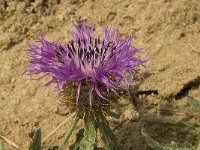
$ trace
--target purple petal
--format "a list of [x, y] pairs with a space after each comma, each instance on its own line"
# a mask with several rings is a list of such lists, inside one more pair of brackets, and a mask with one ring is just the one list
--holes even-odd
[[103, 96], [100, 92], [98, 88], [97, 84], [95, 84], [95, 90], [98, 96], [102, 98], [103, 99], [108, 101], [108, 99]]
[[90, 86], [88, 94], [89, 94], [89, 104], [92, 109], [92, 93], [94, 89], [94, 84], [93, 82]]
[[81, 82], [80, 81], [77, 88], [76, 101], [76, 109], [78, 109], [78, 104], [80, 93], [81, 86]]

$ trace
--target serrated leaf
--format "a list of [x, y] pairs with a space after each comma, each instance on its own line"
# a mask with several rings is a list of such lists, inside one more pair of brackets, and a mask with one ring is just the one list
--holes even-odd
[[75, 142], [71, 145], [70, 146], [70, 150], [78, 150], [79, 146], [80, 143], [84, 136], [83, 133], [84, 133], [84, 129], [80, 129], [76, 136], [76, 138]]
[[161, 126], [170, 127], [176, 126], [177, 127], [191, 127], [200, 128], [200, 124], [196, 123], [188, 122], [190, 121], [177, 121], [165, 119], [154, 117], [156, 118], [151, 118], [145, 119], [143, 120], [147, 123], [156, 124]]
[[65, 148], [65, 146], [74, 129], [76, 125], [78, 122], [79, 118], [77, 118], [71, 122], [70, 123], [68, 127], [67, 128], [64, 138], [63, 142], [60, 144], [58, 150], [64, 150]]
[[85, 126], [83, 136], [84, 134], [84, 136], [79, 145], [79, 149], [82, 150], [94, 150], [96, 145], [96, 126], [94, 121], [93, 118], [89, 118], [83, 121], [85, 121]]
[[200, 101], [196, 99], [192, 98], [194, 97], [188, 96], [188, 101], [190, 105], [191, 105], [194, 110], [200, 113]]
[[31, 144], [30, 145], [29, 150], [41, 150], [41, 129], [40, 128], [38, 129], [35, 131], [34, 131]]
[[155, 140], [150, 136], [148, 134], [144, 128], [143, 127], [141, 131], [142, 135], [146, 138], [145, 139], [150, 147], [154, 150], [192, 150], [192, 148], [191, 144], [183, 144], [172, 142], [171, 143], [164, 146], [160, 144], [160, 143]]
[[107, 122], [106, 121], [102, 121], [98, 123], [98, 126], [102, 136], [102, 138], [108, 150], [117, 150], [119, 149], [119, 145], [118, 147], [117, 142], [115, 136], [112, 132]]
[[116, 119], [119, 119], [120, 117], [120, 115], [114, 112], [109, 111], [108, 114], [110, 116]]
[[4, 150], [4, 148], [2, 140], [0, 140], [0, 150]]

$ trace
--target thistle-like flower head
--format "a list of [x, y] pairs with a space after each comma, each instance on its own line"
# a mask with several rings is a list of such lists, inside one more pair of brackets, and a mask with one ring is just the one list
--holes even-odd
[[57, 42], [51, 42], [47, 41], [44, 37], [39, 38], [40, 46], [34, 45], [30, 45], [28, 50], [31, 58], [28, 72], [31, 74], [39, 74], [43, 73], [42, 78], [46, 76], [50, 76], [51, 80], [44, 85], [47, 86], [53, 83], [57, 84], [56, 88], [58, 92], [61, 91], [65, 83], [70, 83], [74, 82], [77, 86], [76, 95], [76, 107], [78, 107], [79, 101], [80, 92], [82, 87], [80, 86], [84, 83], [88, 83], [88, 97], [90, 108], [92, 105], [92, 98], [94, 94], [103, 99], [107, 100], [106, 94], [102, 94], [100, 86], [104, 86], [107, 93], [112, 92], [117, 93], [116, 88], [120, 87], [128, 90], [129, 82], [133, 78], [127, 75], [127, 73], [131, 74], [134, 78], [137, 78], [138, 74], [135, 69], [136, 67], [145, 63], [145, 61], [135, 57], [135, 54], [141, 50], [131, 46], [132, 36], [130, 36], [125, 39], [121, 39], [117, 29], [113, 33], [110, 28], [105, 28], [102, 38], [95, 36], [93, 32], [93, 27], [88, 27], [85, 22], [79, 27], [74, 24], [74, 30], [72, 33], [73, 39], [62, 45]]

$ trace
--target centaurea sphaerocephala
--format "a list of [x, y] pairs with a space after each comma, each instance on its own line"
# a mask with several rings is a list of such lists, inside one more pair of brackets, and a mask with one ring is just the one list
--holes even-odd
[[112, 92], [117, 93], [116, 88], [128, 89], [129, 85], [129, 81], [133, 79], [124, 72], [130, 73], [134, 78], [138, 76], [137, 72], [135, 71], [136, 67], [145, 63], [146, 62], [134, 56], [142, 49], [131, 47], [132, 36], [128, 36], [125, 40], [120, 38], [118, 30], [112, 32], [110, 28], [104, 28], [103, 37], [96, 37], [93, 32], [94, 28], [88, 26], [85, 22], [80, 27], [74, 24], [73, 39], [68, 41], [67, 44], [60, 44], [57, 42], [52, 42], [48, 41], [43, 37], [39, 38], [37, 42], [39, 42], [41, 46], [34, 45], [30, 45], [28, 50], [31, 58], [28, 72], [31, 74], [39, 74], [43, 73], [42, 78], [46, 76], [50, 76], [51, 80], [44, 86], [48, 86], [53, 83], [57, 83], [57, 92], [61, 91], [63, 86], [67, 82], [74, 82], [78, 83], [76, 93], [76, 107], [78, 107], [78, 103], [81, 89], [81, 84], [85, 81], [89, 83], [88, 96], [89, 104], [92, 108], [92, 101], [93, 93], [97, 94], [101, 99], [107, 100], [106, 95], [102, 95], [100, 88], [99, 89], [100, 84], [106, 87], [107, 93]]
[[[78, 146], [81, 149], [95, 149], [95, 143], [97, 127], [102, 134], [103, 139], [108, 149], [119, 149], [116, 142], [114, 135], [111, 131], [105, 118], [105, 113], [109, 114], [111, 104], [116, 100], [114, 95], [118, 95], [118, 89], [129, 90], [129, 84], [133, 79], [137, 79], [140, 75], [136, 70], [138, 66], [142, 65], [146, 62], [134, 56], [142, 49], [131, 46], [132, 37], [131, 35], [124, 39], [120, 38], [118, 30], [111, 31], [111, 28], [104, 28], [102, 37], [94, 35], [94, 27], [89, 27], [85, 22], [80, 26], [74, 24], [74, 29], [72, 33], [72, 39], [65, 44], [61, 44], [57, 41], [51, 42], [47, 40], [43, 36], [38, 39], [39, 45], [29, 45], [28, 51], [31, 58], [27, 72], [29, 74], [43, 74], [38, 79], [48, 76], [52, 79], [44, 85], [49, 87], [53, 82], [57, 84], [56, 89], [58, 97], [67, 104], [65, 105], [69, 107], [71, 112], [76, 113], [78, 119], [84, 119], [84, 124], [85, 126], [84, 131], [80, 129], [78, 134], [80, 137], [82, 142], [79, 141]], [[69, 127], [71, 132], [77, 123], [77, 119], [72, 124], [73, 128]], [[66, 139], [65, 141], [62, 143], [66, 143]]]

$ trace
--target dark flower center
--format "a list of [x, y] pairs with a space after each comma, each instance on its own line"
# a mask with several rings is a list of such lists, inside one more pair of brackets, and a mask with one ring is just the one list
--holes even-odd
[[78, 40], [78, 42], [76, 42], [72, 40], [68, 43], [66, 47], [64, 47], [60, 46], [59, 48], [60, 52], [56, 51], [56, 56], [58, 60], [60, 63], [64, 63], [63, 59], [64, 59], [62, 54], [67, 54], [67, 56], [77, 67], [81, 67], [82, 71], [85, 72], [89, 71], [90, 73], [94, 72], [94, 68], [97, 67], [102, 66], [113, 56], [113, 52], [116, 47], [115, 46], [113, 42], [109, 42], [105, 43], [104, 39], [102, 42], [99, 38], [92, 39], [91, 37], [89, 41], [89, 42], [85, 40]]

